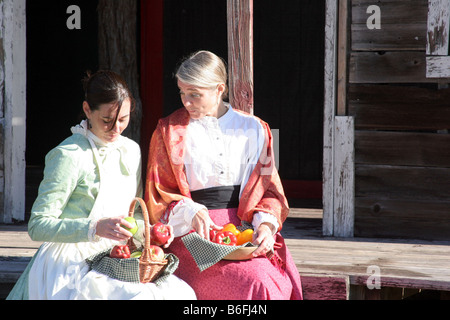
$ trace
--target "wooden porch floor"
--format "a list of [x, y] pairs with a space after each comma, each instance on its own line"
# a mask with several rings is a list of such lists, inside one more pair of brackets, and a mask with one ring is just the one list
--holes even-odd
[[[406, 297], [408, 292], [416, 293], [420, 290], [424, 291], [440, 292], [439, 298], [446, 298], [450, 289], [450, 242], [439, 242], [412, 240], [390, 239], [343, 238], [322, 237], [321, 232], [322, 210], [293, 208], [282, 232], [302, 277], [305, 299], [400, 299]], [[14, 226], [0, 225], [0, 299], [5, 297], [41, 243], [31, 241], [26, 230], [26, 225]], [[376, 289], [370, 290], [367, 285], [367, 281]], [[376, 290], [378, 284], [382, 287]]]

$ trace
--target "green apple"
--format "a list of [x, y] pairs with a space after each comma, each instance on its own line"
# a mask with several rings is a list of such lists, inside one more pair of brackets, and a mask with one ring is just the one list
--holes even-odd
[[131, 217], [127, 217], [123, 219], [127, 221], [135, 227], [131, 228], [131, 229], [123, 225], [121, 226], [125, 229], [130, 232], [134, 235], [137, 231], [138, 230], [138, 226], [136, 221], [135, 218]]
[[133, 258], [140, 258], [142, 254], [142, 252], [140, 251], [136, 251], [132, 253], [130, 257]]

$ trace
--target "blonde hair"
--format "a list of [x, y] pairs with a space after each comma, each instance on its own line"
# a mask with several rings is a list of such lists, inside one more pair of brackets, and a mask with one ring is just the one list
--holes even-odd
[[226, 64], [222, 58], [209, 51], [199, 51], [194, 53], [184, 60], [178, 68], [176, 72], [175, 77], [180, 81], [201, 88], [214, 88], [221, 83], [225, 84], [225, 90], [222, 96], [222, 99], [226, 98], [228, 93], [227, 78], [228, 77], [227, 72]]

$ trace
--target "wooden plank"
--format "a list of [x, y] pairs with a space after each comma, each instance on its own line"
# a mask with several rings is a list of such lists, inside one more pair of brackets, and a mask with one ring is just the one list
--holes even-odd
[[353, 236], [354, 204], [354, 122], [352, 117], [341, 117], [337, 116], [335, 119], [335, 144], [334, 148], [335, 152], [334, 159], [334, 216], [333, 235], [339, 237], [349, 237]]
[[303, 296], [304, 300], [348, 300], [349, 294], [349, 278], [346, 276], [324, 276], [305, 274], [301, 274], [302, 287], [303, 291]]
[[376, 197], [382, 199], [424, 200], [435, 201], [447, 201], [450, 197], [450, 169], [446, 168], [399, 166], [367, 165], [357, 165], [355, 168], [356, 187], [355, 192], [356, 197]]
[[[340, 238], [326, 237], [322, 236], [321, 217], [320, 211], [305, 210], [298, 208], [294, 208], [292, 217], [288, 218], [282, 232], [288, 247], [302, 277], [312, 281], [304, 280], [305, 297], [311, 294], [315, 294], [317, 298], [327, 298], [326, 294], [335, 282], [330, 279], [347, 279], [350, 284], [364, 287], [370, 274], [368, 267], [375, 265], [380, 268], [380, 279], [382, 288], [388, 286], [403, 288], [431, 289], [436, 290], [450, 290], [450, 241], [433, 241], [398, 239]], [[0, 259], [0, 268], [5, 267], [4, 278], [17, 279], [25, 267], [30, 258], [9, 257]], [[314, 285], [312, 277], [324, 278], [321, 292], [306, 290]], [[336, 294], [343, 291], [334, 289], [344, 289], [343, 282], [339, 286], [330, 291], [330, 298], [336, 298]], [[4, 297], [11, 287], [10, 283], [5, 283], [2, 288]], [[26, 233], [26, 228], [10, 230], [9, 232], [21, 232]], [[0, 246], [4, 246], [9, 244], [0, 240]], [[0, 229], [0, 233], [6, 232]]]
[[338, 10], [337, 5], [337, 1], [333, 0], [326, 0], [325, 49], [324, 84], [324, 117], [323, 150], [323, 235], [333, 235], [334, 197], [333, 198], [334, 187], [333, 176], [334, 154], [334, 122], [336, 102], [336, 79], [337, 77], [335, 68], [337, 57], [337, 16]]
[[406, 166], [450, 167], [450, 139], [450, 135], [446, 134], [431, 133], [409, 132], [392, 132], [370, 131], [355, 131], [355, 164], [366, 164]]
[[230, 103], [236, 108], [253, 114], [254, 100], [253, 83], [253, 0], [227, 0], [228, 42], [228, 56], [229, 78], [229, 95]]
[[350, 54], [349, 75], [349, 83], [424, 83], [437, 82], [436, 79], [426, 78], [426, 58], [423, 52], [417, 52], [406, 51], [402, 52], [354, 52]]
[[353, 51], [419, 51], [424, 52], [426, 45], [426, 24], [413, 23], [407, 24], [389, 24], [383, 23], [382, 29], [368, 29], [365, 24], [355, 24], [351, 26], [351, 47]]
[[450, 274], [448, 267], [450, 262], [448, 242], [442, 242], [446, 245], [428, 245], [434, 242], [412, 240], [378, 239], [378, 242], [373, 239], [363, 238], [355, 238], [338, 240], [327, 239], [308, 238], [297, 240], [287, 238], [286, 242], [299, 268], [300, 274], [350, 275], [350, 284], [364, 285], [370, 274], [369, 266], [377, 265], [380, 269], [382, 286], [388, 285], [399, 287], [446, 290], [450, 290]]
[[6, 187], [4, 191], [4, 203], [0, 203], [0, 222], [7, 223], [25, 220], [25, 155], [26, 133], [26, 14], [26, 0], [15, 1], [11, 0], [4, 0], [2, 4], [2, 23], [0, 33], [2, 34], [0, 46], [3, 50], [4, 66], [4, 99], [3, 103], [4, 121], [4, 160], [4, 182]]
[[[424, 51], [426, 47], [427, 17], [428, 8], [427, 5], [427, 0], [414, 0], [410, 1], [394, 0], [383, 0], [375, 2], [368, 0], [352, 0], [352, 50], [359, 51], [386, 51], [391, 50]], [[367, 26], [367, 20], [369, 16], [367, 9], [370, 5], [375, 5], [380, 8], [381, 18], [381, 29], [369, 29]]]
[[393, 130], [437, 130], [450, 128], [450, 93], [450, 89], [443, 89], [439, 90], [412, 86], [384, 85], [351, 85], [348, 92], [349, 114], [355, 118], [355, 129], [359, 130], [366, 129]]
[[431, 56], [426, 58], [426, 77], [429, 78], [449, 78], [450, 76], [450, 56]]
[[394, 237], [450, 240], [450, 217], [449, 204], [450, 168], [417, 167], [405, 166], [356, 165], [355, 172], [356, 180], [355, 199], [355, 235], [367, 237]]
[[399, 199], [387, 199], [381, 196], [373, 196], [369, 197], [355, 197], [355, 236], [360, 237], [393, 238], [437, 240], [450, 240], [450, 216], [449, 211], [450, 205], [449, 201]]
[[348, 18], [348, 0], [339, 0], [338, 37], [338, 62], [337, 69], [338, 67], [337, 79], [337, 108], [336, 115], [341, 116], [345, 116], [347, 107], [347, 99], [346, 95], [347, 91], [347, 79], [348, 71], [347, 73], [348, 57], [348, 41], [349, 43], [348, 34], [349, 27]]
[[370, 5], [376, 5], [380, 7], [382, 20], [381, 30], [383, 30], [384, 26], [390, 24], [407, 24], [416, 23], [427, 25], [427, 19], [428, 5], [427, 0], [379, 0], [375, 1], [371, 0], [352, 0], [352, 24], [365, 24], [369, 16], [366, 11]]
[[448, 0], [428, 0], [428, 12], [427, 35], [427, 42], [426, 51], [427, 55], [440, 55], [447, 56], [449, 53], [449, 34], [450, 12], [450, 4]]

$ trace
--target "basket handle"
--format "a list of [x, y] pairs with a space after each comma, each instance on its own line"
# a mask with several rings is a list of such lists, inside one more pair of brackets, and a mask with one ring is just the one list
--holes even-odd
[[148, 212], [147, 207], [143, 199], [138, 197], [137, 197], [132, 200], [132, 201], [130, 205], [129, 214], [130, 217], [133, 217], [134, 213], [134, 209], [136, 205], [136, 203], [140, 203], [139, 204], [142, 209], [142, 214], [144, 219], [145, 231], [145, 241], [144, 248], [149, 248], [150, 246], [150, 239], [151, 235], [150, 230], [150, 225]]

